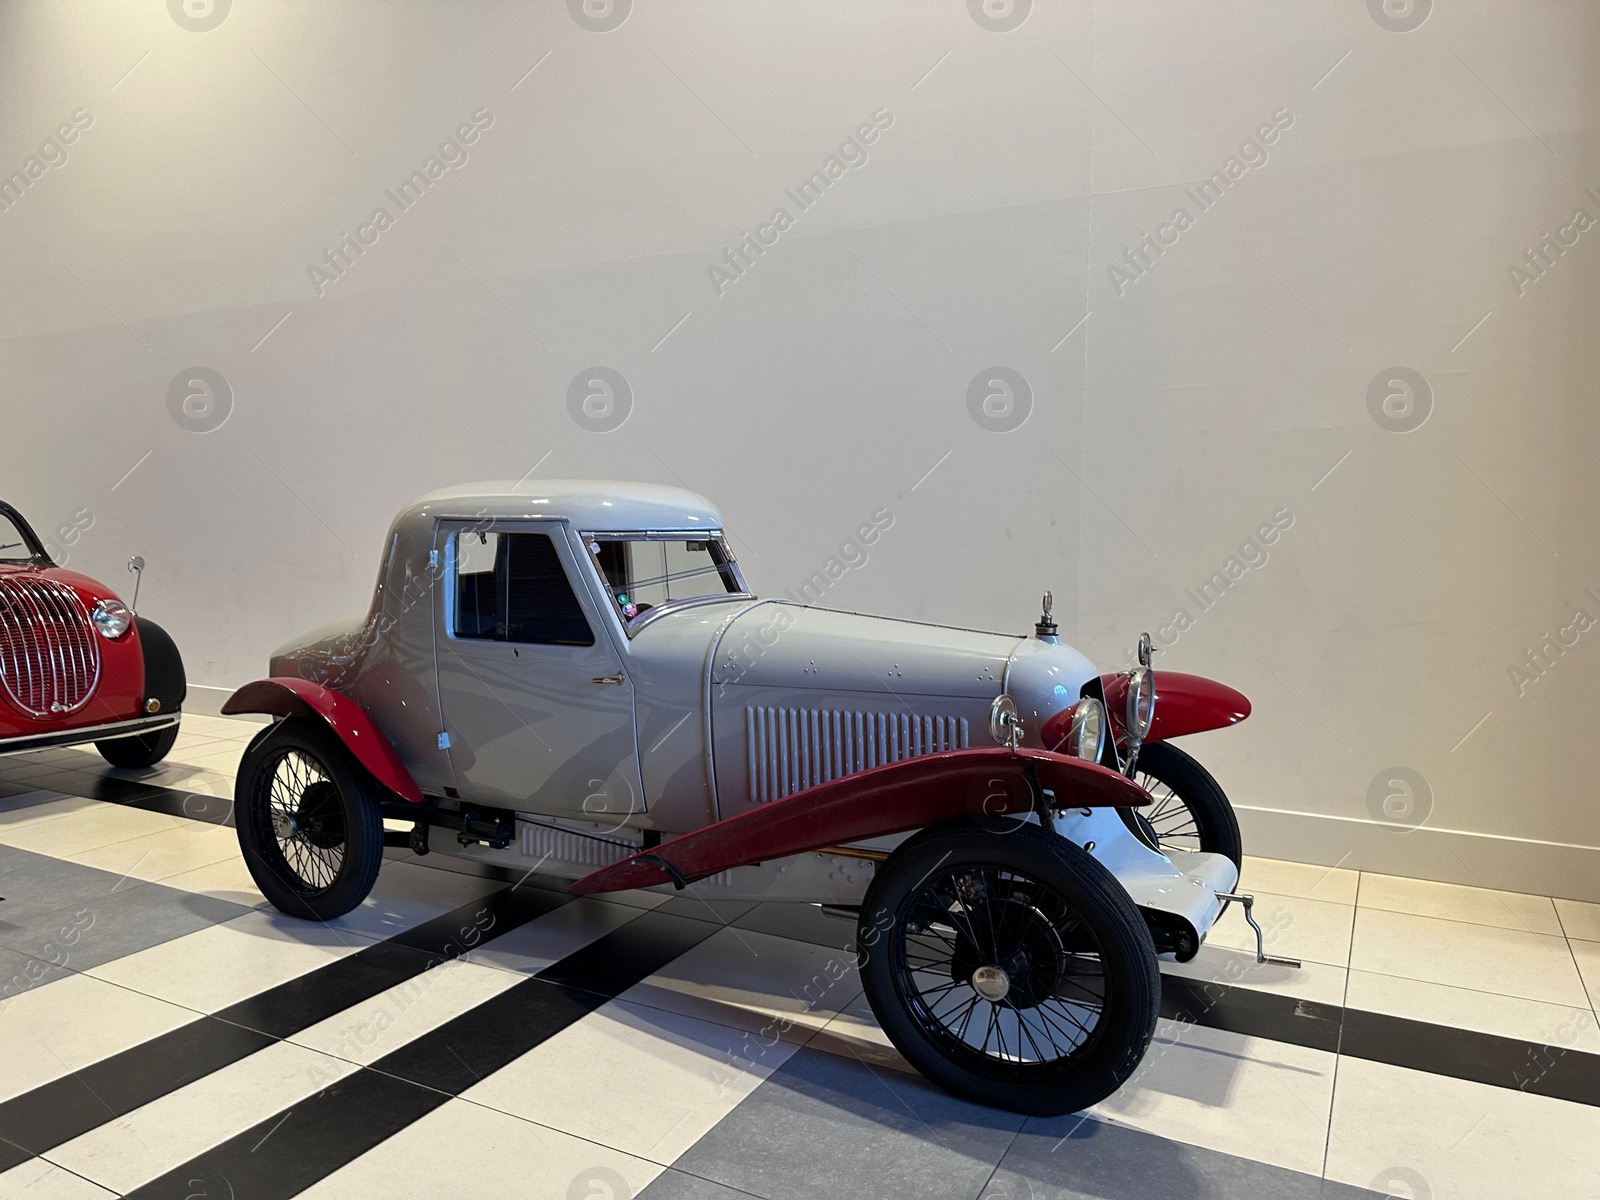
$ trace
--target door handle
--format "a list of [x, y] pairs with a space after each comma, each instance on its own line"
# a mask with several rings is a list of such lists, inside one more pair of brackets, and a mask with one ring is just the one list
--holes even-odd
[[622, 684], [624, 681], [624, 676], [621, 672], [613, 675], [596, 677], [592, 678], [592, 683], [597, 684]]

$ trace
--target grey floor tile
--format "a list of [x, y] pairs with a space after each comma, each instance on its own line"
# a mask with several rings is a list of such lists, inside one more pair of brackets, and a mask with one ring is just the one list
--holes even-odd
[[39, 913], [50, 912], [71, 904], [109, 893], [119, 883], [119, 877], [110, 873], [26, 850], [0, 844], [0, 894], [7, 898], [4, 906], [0, 906], [0, 945], [10, 944], [7, 934], [11, 925]]
[[735, 927], [774, 935], [838, 950], [847, 954], [853, 953], [855, 923], [849, 920], [826, 916], [815, 905], [788, 903], [762, 903], [732, 922]]
[[676, 1162], [683, 1171], [768, 1200], [836, 1200], [842, 1196], [944, 1198], [974, 1200], [1023, 1123], [1021, 1117], [957, 1101], [918, 1076], [868, 1067], [853, 1059], [802, 1049]]
[[730, 924], [753, 908], [754, 904], [748, 901], [732, 901], [708, 899], [691, 890], [669, 900], [655, 911], [723, 925]]
[[27, 992], [66, 976], [69, 972], [68, 968], [0, 947], [0, 1011], [5, 999]]
[[85, 970], [250, 912], [246, 906], [145, 882], [131, 885], [16, 922], [5, 920], [4, 906], [0, 906], [0, 945], [54, 961], [63, 959], [72, 970]]
[[1049, 1120], [1030, 1119], [1002, 1161], [984, 1195], [985, 1200], [1238, 1200], [1242, 1197], [1270, 1197], [1274, 1200], [1368, 1200], [1378, 1193], [1269, 1165], [1165, 1139], [1154, 1135], [1073, 1115]]
[[0, 783], [0, 813], [16, 812], [63, 799], [63, 793], [53, 790], [36, 788], [29, 785], [16, 784], [13, 788]]
[[[638, 1200], [750, 1200], [751, 1193], [740, 1191], [670, 1168], [638, 1194]], [[765, 1196], [756, 1200], [769, 1200]]]
[[85, 969], [251, 911], [244, 906], [155, 884], [128, 880], [115, 874], [11, 847], [0, 846], [0, 894], [7, 898], [0, 906], [0, 947], [55, 963], [64, 960], [73, 971]]

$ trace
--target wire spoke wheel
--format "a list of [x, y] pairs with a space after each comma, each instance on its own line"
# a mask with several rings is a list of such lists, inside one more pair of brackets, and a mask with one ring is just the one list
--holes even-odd
[[1203, 848], [1200, 826], [1194, 814], [1173, 788], [1153, 774], [1143, 769], [1137, 771], [1137, 783], [1152, 795], [1154, 803], [1136, 814], [1143, 819], [1163, 852], [1179, 851], [1196, 852]]
[[339, 801], [339, 790], [321, 764], [301, 749], [285, 749], [265, 763], [257, 784], [266, 794], [253, 812], [265, 827], [261, 831], [277, 846], [278, 856], [303, 891], [327, 891], [337, 879], [344, 864], [344, 809]]
[[1136, 782], [1152, 795], [1152, 803], [1144, 807], [1124, 810], [1140, 838], [1168, 856], [1205, 851], [1225, 855], [1237, 867], [1242, 864], [1242, 844], [1238, 823], [1229, 801], [1218, 783], [1195, 759], [1166, 741], [1144, 745], [1137, 761]]
[[262, 893], [279, 909], [294, 916], [328, 920], [348, 912], [370, 893], [383, 859], [383, 829], [379, 799], [372, 782], [334, 735], [317, 721], [290, 719], [268, 729], [253, 742], [241, 762], [235, 789], [236, 828], [245, 862]]
[[955, 1055], [978, 1055], [994, 1064], [1023, 1069], [1061, 1064], [1088, 1045], [1098, 1027], [1106, 999], [1106, 975], [1097, 942], [1065, 898], [1040, 881], [1007, 867], [963, 865], [931, 876], [911, 899], [894, 945], [897, 985], [916, 1021]]
[[1111, 1094], [1136, 1068], [1154, 1030], [1160, 989], [1155, 952], [1144, 918], [1114, 876], [1082, 848], [1057, 835], [1027, 823], [982, 821], [933, 827], [902, 843], [878, 869], [863, 902], [857, 937], [864, 990], [884, 1033], [913, 1066], [957, 1096], [1019, 1112], [1048, 1115], [1080, 1110]]
[[302, 888], [313, 893], [326, 890], [337, 880], [345, 858], [345, 828], [337, 788], [320, 763], [300, 749], [289, 749], [274, 757], [259, 780], [266, 790], [265, 802], [257, 809], [258, 819], [265, 821], [280, 858]]

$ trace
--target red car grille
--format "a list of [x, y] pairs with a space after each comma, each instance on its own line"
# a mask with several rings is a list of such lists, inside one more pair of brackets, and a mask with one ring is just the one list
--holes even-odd
[[100, 651], [86, 608], [72, 588], [51, 579], [12, 576], [0, 578], [0, 682], [12, 703], [36, 719], [65, 715], [81, 709], [91, 697], [100, 677]]

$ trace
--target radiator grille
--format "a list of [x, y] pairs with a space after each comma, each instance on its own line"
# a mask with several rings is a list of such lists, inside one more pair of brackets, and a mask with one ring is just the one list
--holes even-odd
[[968, 747], [969, 721], [958, 717], [811, 708], [750, 706], [746, 708], [750, 796], [759, 803], [778, 799], [808, 787], [873, 767], [935, 752]]
[[86, 608], [71, 587], [54, 580], [29, 576], [0, 576], [0, 682], [10, 700], [31, 717], [46, 718], [74, 713], [87, 704], [99, 680], [101, 664], [99, 648]]

